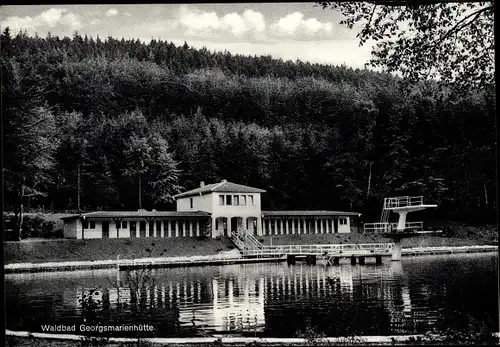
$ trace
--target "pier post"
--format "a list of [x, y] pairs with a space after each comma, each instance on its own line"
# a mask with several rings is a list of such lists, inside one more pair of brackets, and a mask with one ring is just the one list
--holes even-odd
[[376, 264], [382, 264], [382, 256], [378, 255], [376, 257]]
[[394, 248], [393, 248], [391, 260], [394, 261], [401, 261], [401, 255], [402, 251], [401, 240], [400, 238], [395, 238], [394, 241]]
[[356, 263], [356, 257], [352, 256], [351, 259], [351, 265], [355, 265]]
[[359, 257], [359, 264], [361, 265], [365, 265], [365, 257]]
[[310, 265], [315, 265], [316, 263], [316, 256], [314, 255], [308, 255], [306, 258], [306, 263]]
[[117, 272], [116, 275], [117, 287], [119, 287], [120, 281], [120, 267], [119, 263], [120, 259], [120, 255], [117, 255], [116, 272]]

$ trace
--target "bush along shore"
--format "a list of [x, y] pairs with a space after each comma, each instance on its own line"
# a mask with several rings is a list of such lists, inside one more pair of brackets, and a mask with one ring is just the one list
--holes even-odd
[[327, 346], [350, 345], [426, 345], [445, 344], [449, 345], [462, 344], [479, 344], [494, 345], [499, 343], [499, 334], [486, 331], [477, 331], [469, 329], [471, 331], [461, 332], [450, 331], [443, 334], [432, 333], [417, 335], [371, 336], [355, 336], [327, 337], [317, 333], [295, 338], [263, 338], [229, 337], [161, 338], [114, 338], [71, 335], [63, 335], [7, 331], [6, 347], [16, 346], [63, 347], [95, 346], [108, 347], [135, 347], [180, 346], [252, 346], [256, 347], [265, 346]]

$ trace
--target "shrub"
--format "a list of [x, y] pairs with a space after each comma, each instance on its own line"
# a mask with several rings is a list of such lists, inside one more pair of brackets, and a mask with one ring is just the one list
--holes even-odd
[[[23, 217], [23, 224], [21, 234], [22, 239], [33, 237], [52, 238], [61, 238], [65, 235], [62, 228], [54, 229], [55, 222], [46, 219], [39, 215], [33, 216], [28, 215]], [[17, 240], [16, 221], [14, 216], [5, 217], [5, 232], [6, 240]]]

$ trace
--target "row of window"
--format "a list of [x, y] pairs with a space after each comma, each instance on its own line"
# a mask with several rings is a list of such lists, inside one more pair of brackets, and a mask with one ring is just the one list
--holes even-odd
[[83, 221], [83, 228], [86, 229], [95, 229], [95, 222], [93, 221]]
[[[95, 221], [83, 221], [83, 228], [86, 229], [95, 229]], [[140, 221], [139, 224], [141, 230], [145, 230], [146, 226], [146, 222], [144, 221]], [[138, 222], [134, 221], [130, 221], [130, 227], [131, 229], [135, 229]], [[156, 221], [155, 224], [156, 224], [156, 228], [157, 230], [161, 230], [162, 221]], [[126, 229], [128, 225], [128, 221], [122, 221], [121, 224], [121, 228]], [[167, 230], [169, 229], [169, 221], [164, 221], [164, 229]], [[154, 226], [153, 222], [151, 222], [149, 226], [150, 226], [151, 231], [152, 230]], [[173, 221], [172, 224], [172, 230], [175, 230], [175, 225]], [[183, 222], [182, 221], [178, 224], [182, 227]]]
[[[164, 235], [166, 238], [169, 233], [173, 236], [177, 234], [180, 236], [190, 236], [190, 232], [194, 235], [198, 234], [206, 228], [200, 220], [198, 226], [195, 221], [166, 221], [149, 222], [149, 227], [148, 234], [146, 234], [146, 221], [122, 221], [121, 226], [122, 229], [130, 227], [130, 237], [137, 237], [137, 231], [139, 231], [139, 237], [160, 237], [163, 224]], [[95, 221], [83, 221], [83, 229], [95, 229]], [[102, 223], [108, 223], [107, 221]], [[107, 229], [109, 233], [109, 229]]]
[[248, 206], [255, 206], [254, 200], [254, 196], [252, 195], [230, 195], [232, 194], [222, 195], [223, 194], [219, 195], [219, 205], [222, 206], [247, 206], [247, 202], [248, 202]]

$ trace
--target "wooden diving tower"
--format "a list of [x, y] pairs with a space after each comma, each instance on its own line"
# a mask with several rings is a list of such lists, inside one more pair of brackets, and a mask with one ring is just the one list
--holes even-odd
[[[406, 222], [407, 213], [419, 211], [429, 208], [436, 208], [437, 204], [424, 204], [422, 196], [402, 196], [396, 197], [385, 198], [384, 201], [381, 219], [379, 223], [364, 223], [364, 232], [378, 232], [382, 233], [384, 237], [392, 239], [394, 243], [391, 260], [396, 261], [401, 261], [401, 239], [405, 238], [418, 236], [424, 234], [434, 234], [442, 232], [440, 231], [423, 230], [423, 222]], [[392, 212], [398, 214], [398, 223], [389, 223], [389, 217]]]

